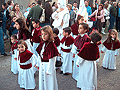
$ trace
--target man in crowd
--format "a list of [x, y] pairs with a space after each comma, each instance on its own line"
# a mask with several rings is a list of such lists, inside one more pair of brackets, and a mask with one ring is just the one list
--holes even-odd
[[85, 6], [87, 10], [88, 14], [88, 16], [92, 14], [92, 10], [90, 6], [89, 5], [88, 1], [85, 1]]

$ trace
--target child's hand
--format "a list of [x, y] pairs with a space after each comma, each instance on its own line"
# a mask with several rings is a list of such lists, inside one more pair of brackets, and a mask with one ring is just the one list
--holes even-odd
[[79, 67], [79, 65], [76, 66]]
[[36, 65], [34, 67], [38, 69], [36, 70], [39, 70], [39, 66], [38, 68]]
[[17, 58], [13, 58], [16, 60], [17, 60]]
[[101, 49], [101, 53], [105, 53], [102, 51]]
[[75, 58], [75, 54], [73, 54], [73, 58]]
[[49, 75], [48, 72], [47, 75]]

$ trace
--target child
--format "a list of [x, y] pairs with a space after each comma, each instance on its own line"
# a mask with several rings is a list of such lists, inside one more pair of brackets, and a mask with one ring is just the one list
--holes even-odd
[[104, 46], [101, 52], [102, 53], [106, 52], [105, 53], [105, 55], [103, 59], [103, 63], [102, 64], [103, 68], [106, 68], [114, 70], [116, 69], [116, 57], [118, 54], [118, 49], [120, 48], [120, 44], [118, 38], [118, 34], [116, 30], [115, 29], [111, 29], [110, 31], [109, 29], [109, 33], [107, 39], [103, 44]]
[[78, 15], [77, 20], [74, 22], [76, 23], [71, 26], [72, 31], [72, 35], [75, 39], [78, 35], [80, 33], [78, 32], [79, 26], [79, 24], [84, 22], [84, 17], [80, 15]]
[[[59, 48], [60, 44], [60, 40], [58, 36], [57, 35], [59, 34], [59, 30], [56, 28], [54, 28], [53, 31], [54, 42], [59, 52], [60, 52], [60, 46]], [[60, 57], [58, 56], [57, 55], [56, 61], [60, 61]], [[58, 67], [55, 68], [58, 69]]]
[[[18, 85], [19, 83], [21, 88], [30, 89], [35, 89], [35, 88], [36, 84], [35, 86], [34, 72], [32, 67], [35, 66], [36, 62], [35, 60], [37, 60], [37, 57], [32, 53], [28, 50], [27, 51], [28, 48], [26, 42], [22, 40], [19, 40], [17, 45], [18, 45], [19, 54], [18, 59], [20, 67], [18, 77]], [[33, 62], [35, 63], [32, 63]]]
[[34, 29], [32, 31], [32, 36], [31, 40], [33, 43], [33, 47], [34, 53], [37, 57], [37, 54], [36, 49], [42, 40], [39, 36], [40, 34], [41, 36], [41, 31], [40, 30], [41, 26], [39, 25], [40, 23], [41, 22], [37, 19], [33, 19], [32, 22]]
[[14, 34], [17, 34], [18, 30], [14, 27], [15, 23], [15, 22], [17, 19], [18, 18], [14, 15], [12, 18], [12, 22], [9, 29], [9, 34], [10, 36]]
[[18, 72], [18, 63], [16, 59], [17, 57], [17, 45], [18, 41], [17, 40], [17, 36], [15, 34], [11, 36], [11, 43], [12, 41], [11, 50], [12, 54], [11, 63], [11, 72], [13, 72], [15, 74], [19, 73]]
[[102, 38], [101, 34], [95, 31], [93, 31], [93, 33], [91, 35], [91, 42], [85, 42], [83, 46], [78, 54], [78, 58], [76, 63], [78, 67], [80, 67], [79, 71], [79, 75], [77, 83], [77, 87], [80, 88], [82, 89], [80, 90], [88, 90], [86, 89], [93, 90], [97, 90], [97, 74], [96, 61], [99, 57], [99, 49], [97, 44], [101, 39]]
[[76, 65], [76, 61], [78, 57], [76, 54], [78, 54], [78, 53], [82, 47], [85, 42], [90, 42], [91, 40], [87, 34], [87, 32], [89, 28], [88, 24], [82, 23], [80, 23], [78, 31], [80, 35], [79, 35], [75, 38], [73, 47], [72, 48], [73, 57], [75, 58], [74, 61], [73, 72], [72, 76], [76, 81], [78, 78], [79, 69]]
[[71, 28], [67, 27], [63, 29], [63, 36], [64, 36], [61, 41], [60, 47], [62, 52], [61, 53], [61, 54], [63, 58], [63, 64], [62, 65], [60, 74], [64, 73], [62, 74], [67, 75], [69, 74], [67, 73], [72, 73], [72, 61], [71, 52], [72, 46], [74, 42], [74, 38], [70, 35], [71, 31]]
[[38, 62], [36, 66], [39, 67], [37, 66], [41, 67], [39, 69], [39, 90], [58, 90], [58, 88], [56, 74], [55, 66], [56, 56], [58, 56], [58, 51], [56, 46], [53, 42], [54, 38], [53, 37], [53, 33], [52, 29], [49, 25], [47, 25], [43, 27], [42, 26], [41, 30], [43, 42], [40, 43], [36, 50], [40, 56]]

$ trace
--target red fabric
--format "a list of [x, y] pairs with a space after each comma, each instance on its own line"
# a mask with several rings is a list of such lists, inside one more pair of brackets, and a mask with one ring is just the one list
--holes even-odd
[[58, 36], [54, 38], [56, 40], [54, 42], [57, 48], [60, 44], [60, 40]]
[[96, 21], [96, 18], [95, 17], [91, 17], [92, 22], [93, 21]]
[[76, 49], [81, 49], [85, 42], [90, 42], [92, 40], [90, 38], [86, 33], [82, 38], [81, 35], [79, 35], [75, 38], [74, 43], [74, 45], [78, 48]]
[[64, 52], [68, 52], [68, 53], [72, 50], [70, 49], [63, 49], [61, 46], [61, 50]]
[[71, 35], [70, 37], [66, 37], [68, 38], [64, 37], [62, 38], [61, 43], [63, 44], [65, 41], [65, 46], [69, 46], [74, 43], [74, 39]]
[[17, 49], [17, 45], [18, 41], [15, 42], [15, 43], [11, 45], [12, 52], [14, 49]]
[[25, 65], [20, 65], [20, 68], [25, 69], [30, 69], [32, 67], [32, 63]]
[[30, 59], [33, 54], [33, 52], [32, 54], [29, 50], [25, 50], [25, 52], [21, 53], [19, 52], [20, 59], [20, 63], [24, 63]]
[[[40, 55], [41, 51], [43, 47], [43, 44], [45, 43], [45, 49], [43, 53], [43, 59], [42, 57], [43, 61], [42, 59], [43, 62], [47, 61], [52, 58], [56, 56], [58, 56], [58, 51], [56, 45], [52, 42], [45, 42], [41, 42], [37, 48], [36, 50], [39, 55]], [[49, 43], [49, 44], [48, 45], [48, 43]]]
[[71, 27], [73, 35], [78, 35], [78, 31], [79, 25], [76, 23], [71, 26]]
[[[41, 25], [39, 28], [35, 28], [34, 35], [33, 33], [32, 41], [36, 43], [39, 43], [43, 40], [39, 37], [41, 34], [41, 30], [40, 32]], [[33, 28], [32, 32], [34, 30]]]
[[[116, 42], [113, 40], [112, 39], [110, 43], [107, 43], [107, 39], [103, 44], [108, 50], [112, 50], [118, 49], [120, 48], [120, 42], [118, 42], [120, 41]], [[113, 49], [112, 48], [112, 43], [113, 45]]]
[[88, 42], [84, 43], [84, 44], [79, 53], [78, 52], [78, 56], [79, 56], [85, 60], [91, 61], [95, 61], [96, 60], [100, 57], [99, 53], [99, 49], [97, 44]]

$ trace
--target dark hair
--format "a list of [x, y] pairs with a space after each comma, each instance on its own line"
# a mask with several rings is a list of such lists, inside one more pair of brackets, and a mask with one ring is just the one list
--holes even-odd
[[92, 31], [92, 34], [90, 36], [92, 42], [96, 43], [102, 39], [102, 35], [98, 32], [96, 31]]
[[103, 4], [98, 5], [102, 7], [103, 10]]
[[36, 5], [33, 1], [32, 5], [35, 4]]
[[27, 26], [26, 25], [25, 21], [23, 19], [19, 18], [15, 21], [20, 25], [20, 29], [19, 30], [21, 34], [24, 33], [26, 34], [28, 38], [32, 37]]
[[14, 5], [12, 9], [12, 11], [16, 11], [15, 6], [20, 4], [17, 3], [15, 4]]
[[56, 5], [54, 4], [57, 2], [53, 2], [52, 7]]
[[84, 17], [80, 15], [78, 15], [77, 18], [76, 22], [78, 25], [79, 22], [78, 21], [82, 18]]
[[8, 5], [5, 3], [1, 4], [6, 8], [4, 9], [7, 9]]
[[43, 6], [44, 10], [45, 8], [45, 14], [46, 12], [47, 16], [51, 17], [51, 15], [53, 12], [53, 11], [52, 7], [50, 3], [46, 1]]
[[12, 5], [10, 4], [13, 2], [9, 1], [7, 3], [8, 5]]
[[110, 43], [111, 41], [111, 37], [112, 39], [111, 34], [114, 33], [116, 34], [115, 42], [118, 42], [119, 41], [118, 36], [118, 32], [114, 29], [110, 29], [109, 32], [107, 39], [107, 43]]
[[57, 28], [53, 28], [53, 34], [54, 32], [57, 36], [59, 34], [59, 30]]
[[77, 3], [77, 1], [72, 2], [75, 3]]
[[32, 21], [36, 23], [36, 24], [39, 23], [40, 25], [40, 23], [39, 19], [33, 19]]
[[17, 39], [17, 35], [15, 34], [14, 33], [11, 37], [15, 39]]
[[49, 35], [49, 40], [47, 41], [51, 42], [54, 41], [53, 32], [51, 26], [47, 25], [45, 26], [43, 26], [40, 30], [48, 33]]
[[17, 16], [15, 15], [14, 15], [10, 18], [12, 19]]
[[84, 29], [85, 31], [85, 29], [89, 30], [89, 25], [85, 23], [81, 23], [78, 25], [82, 25]]
[[37, 2], [37, 4], [41, 5], [41, 1], [39, 0]]
[[17, 44], [17, 45], [22, 44], [26, 47], [27, 50], [28, 48], [27, 43], [23, 40], [19, 40]]
[[63, 29], [66, 33], [67, 31], [70, 36], [71, 32], [71, 28], [69, 27], [63, 28]]

